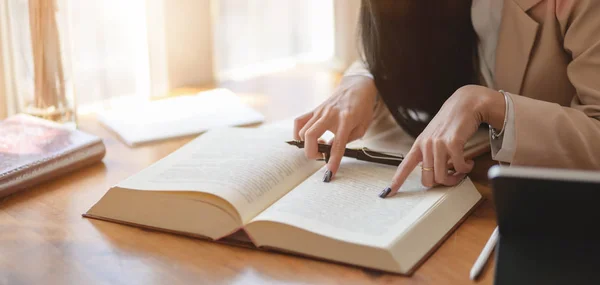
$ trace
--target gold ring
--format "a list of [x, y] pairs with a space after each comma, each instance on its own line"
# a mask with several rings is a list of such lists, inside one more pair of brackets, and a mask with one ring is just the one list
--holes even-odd
[[420, 168], [424, 171], [433, 171], [434, 168], [432, 167], [422, 167]]

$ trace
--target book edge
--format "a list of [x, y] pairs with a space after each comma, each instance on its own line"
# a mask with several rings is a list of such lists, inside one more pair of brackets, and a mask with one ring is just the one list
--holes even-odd
[[261, 246], [254, 249], [256, 249], [268, 252], [281, 254], [291, 256], [310, 259], [331, 264], [335, 264], [340, 265], [346, 267], [358, 269], [365, 271], [369, 271], [376, 274], [382, 274], [384, 273], [398, 275], [409, 277], [408, 272], [399, 272], [381, 269], [373, 267], [364, 266], [358, 265], [351, 263], [334, 260], [318, 257], [313, 255], [305, 254], [276, 247], [268, 246]]
[[251, 243], [233, 239], [226, 238], [234, 234], [215, 240], [208, 237], [187, 232], [170, 230], [166, 229], [117, 220], [92, 214], [84, 213], [82, 217], [114, 223], [122, 225], [154, 231], [160, 233], [176, 234], [176, 235], [199, 239], [205, 241], [231, 246], [239, 247], [274, 254], [278, 254], [300, 258], [304, 258], [332, 264], [340, 265], [346, 267], [358, 269], [372, 272], [376, 274], [386, 273], [398, 275], [408, 275], [405, 273], [390, 271], [348, 263], [322, 258], [315, 256], [287, 250], [275, 247], [267, 246], [257, 246]]
[[459, 221], [452, 226], [441, 239], [439, 239], [437, 243], [432, 246], [430, 250], [417, 262], [407, 271], [407, 275], [411, 276], [432, 256], [451, 235], [461, 226], [486, 199], [482, 194], [479, 199], [463, 216]]
[[227, 238], [233, 235], [233, 233], [227, 236], [215, 240], [208, 237], [187, 232], [170, 230], [156, 227], [118, 220], [95, 215], [88, 212], [82, 214], [82, 217], [105, 221], [127, 226], [140, 228], [150, 230], [157, 232], [174, 234], [216, 243], [273, 253], [315, 260], [331, 264], [335, 264], [357, 269], [366, 270], [376, 274], [385, 273], [409, 277], [413, 275], [441, 246], [472, 214], [486, 199], [482, 195], [478, 200], [451, 229], [447, 231], [445, 235], [412, 267], [404, 272], [398, 272], [386, 270], [365, 266], [358, 265], [347, 262], [336, 261], [311, 255], [270, 246], [256, 246], [255, 244]]
[[92, 214], [90, 214], [88, 209], [88, 212], [82, 214], [82, 217], [92, 219], [113, 223], [126, 226], [137, 228], [145, 229], [153, 231], [160, 233], [164, 233], [175, 234], [181, 236], [185, 236], [203, 240], [214, 242], [218, 242], [218, 240], [211, 239], [210, 237], [205, 236], [182, 231], [178, 231], [156, 227], [141, 224], [114, 219]]

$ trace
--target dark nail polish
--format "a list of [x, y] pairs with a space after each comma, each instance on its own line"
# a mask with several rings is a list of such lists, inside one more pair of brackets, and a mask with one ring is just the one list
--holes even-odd
[[330, 182], [332, 176], [332, 172], [329, 170], [327, 170], [324, 175], [323, 178], [323, 182]]
[[392, 189], [389, 187], [388, 187], [384, 189], [379, 195], [380, 198], [384, 198], [388, 196], [390, 193]]

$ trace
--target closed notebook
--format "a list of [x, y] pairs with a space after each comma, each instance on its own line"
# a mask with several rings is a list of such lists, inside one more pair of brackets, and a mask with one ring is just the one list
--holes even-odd
[[101, 160], [105, 154], [105, 147], [102, 140], [97, 137], [79, 130], [66, 128], [59, 124], [24, 114], [18, 114], [0, 122], [0, 198], [65, 173]]
[[415, 170], [397, 195], [382, 200], [378, 195], [390, 182], [397, 167], [344, 158], [340, 170], [331, 182], [323, 183], [324, 162], [306, 159], [302, 150], [284, 143], [290, 139], [291, 129], [273, 126], [266, 126], [258, 128], [221, 128], [207, 132], [161, 160], [112, 187], [84, 216], [92, 218], [202, 238], [217, 242], [232, 243], [260, 249], [271, 250], [400, 274], [411, 274], [479, 202], [482, 197], [468, 178], [457, 186], [426, 189], [420, 184], [420, 170]]

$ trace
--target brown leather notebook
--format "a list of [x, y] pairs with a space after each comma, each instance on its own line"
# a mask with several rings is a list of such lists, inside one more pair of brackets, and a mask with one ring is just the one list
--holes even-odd
[[106, 151], [102, 139], [78, 130], [66, 128], [59, 124], [24, 114], [19, 114], [0, 121], [0, 198], [60, 175], [99, 161], [104, 157]]
[[[468, 178], [455, 187], [424, 188], [420, 182], [420, 169], [415, 169], [397, 195], [382, 200], [378, 194], [388, 185], [397, 166], [368, 162], [345, 157], [336, 176], [327, 184], [322, 181], [325, 170], [324, 162], [306, 159], [303, 151], [286, 143], [291, 133], [291, 129], [265, 126], [251, 129], [227, 128], [209, 131], [168, 156], [110, 188], [104, 196], [83, 215], [86, 217], [209, 239], [214, 241], [283, 252], [388, 272], [410, 275], [437, 247], [483, 198]], [[239, 230], [247, 234], [248, 239], [240, 239]]]

